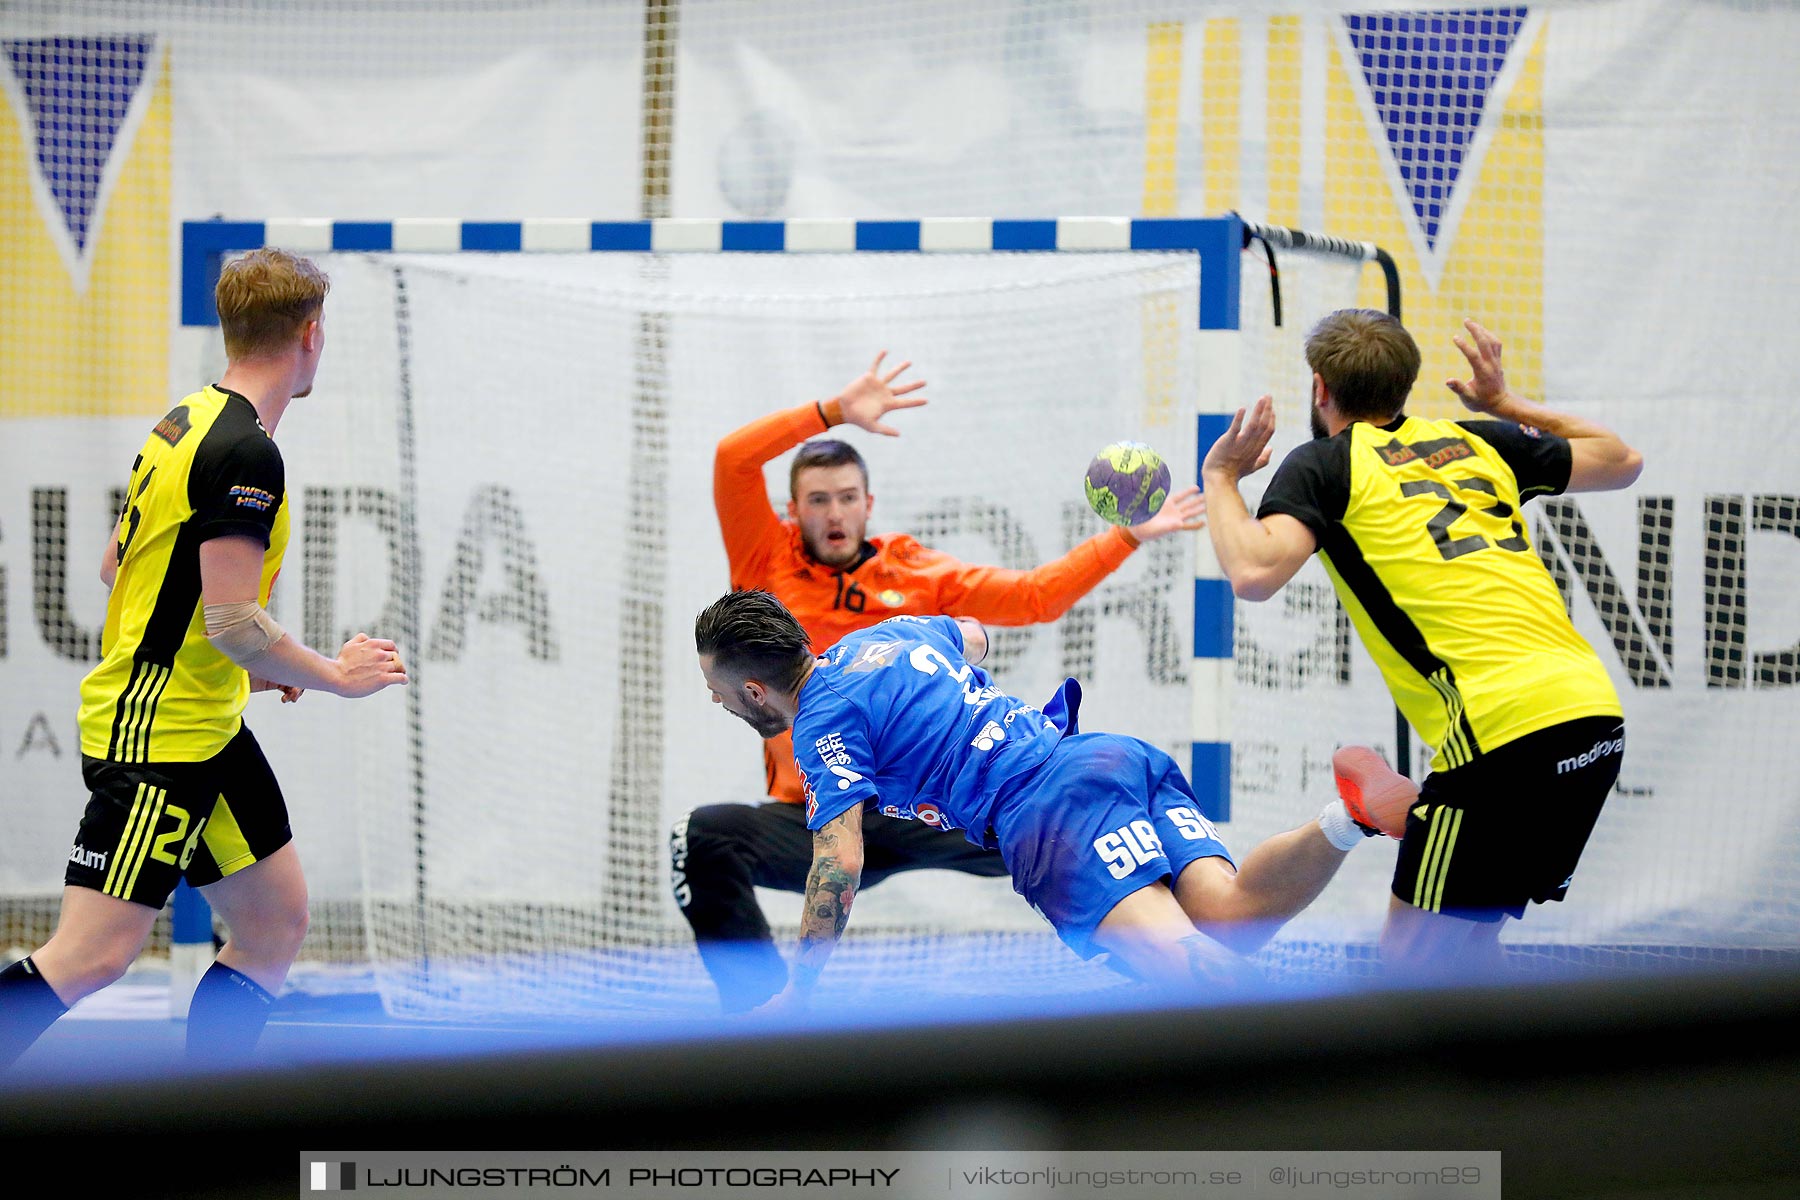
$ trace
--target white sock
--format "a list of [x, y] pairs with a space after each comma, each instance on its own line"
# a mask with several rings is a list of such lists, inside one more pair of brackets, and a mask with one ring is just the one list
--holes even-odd
[[1352, 820], [1340, 799], [1332, 799], [1318, 815], [1318, 824], [1329, 842], [1340, 851], [1350, 851], [1367, 839], [1364, 831]]

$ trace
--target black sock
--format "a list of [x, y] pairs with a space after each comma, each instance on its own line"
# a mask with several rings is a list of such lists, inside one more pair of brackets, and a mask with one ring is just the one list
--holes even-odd
[[267, 1021], [275, 998], [252, 979], [219, 962], [214, 962], [204, 974], [196, 987], [189, 1010], [187, 1036], [188, 1058], [222, 1065], [242, 1064], [251, 1055]]
[[0, 971], [0, 1071], [9, 1066], [68, 1009], [38, 971], [31, 958], [27, 957]]

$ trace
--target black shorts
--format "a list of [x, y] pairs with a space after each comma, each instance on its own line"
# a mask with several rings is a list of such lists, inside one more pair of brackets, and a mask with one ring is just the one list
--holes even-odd
[[1624, 747], [1624, 725], [1617, 716], [1580, 718], [1525, 735], [1452, 770], [1428, 774], [1408, 817], [1393, 880], [1393, 895], [1417, 908], [1483, 921], [1522, 916], [1527, 904], [1563, 900], [1584, 847], [1619, 773]]
[[91, 794], [69, 858], [64, 882], [160, 909], [183, 876], [195, 888], [213, 883], [269, 856], [292, 840], [288, 814], [278, 783], [250, 730], [245, 725], [213, 758], [199, 762], [123, 763], [83, 756], [83, 778]]

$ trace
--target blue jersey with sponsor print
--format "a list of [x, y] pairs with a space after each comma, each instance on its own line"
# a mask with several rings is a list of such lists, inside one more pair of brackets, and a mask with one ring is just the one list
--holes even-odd
[[823, 655], [802, 688], [793, 733], [796, 761], [803, 779], [808, 827], [816, 830], [858, 804], [873, 802], [880, 813], [965, 831], [969, 841], [992, 848], [991, 815], [997, 796], [1007, 783], [1041, 765], [1069, 728], [1075, 684], [1069, 680], [1042, 711], [998, 689], [986, 672], [964, 661], [962, 632], [953, 618], [898, 616], [846, 636]]

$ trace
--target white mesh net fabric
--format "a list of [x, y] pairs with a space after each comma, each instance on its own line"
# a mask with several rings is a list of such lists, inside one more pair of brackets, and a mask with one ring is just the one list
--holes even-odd
[[[898, 440], [845, 431], [870, 460], [876, 531], [903, 530], [969, 561], [1033, 567], [1104, 528], [1082, 499], [1081, 478], [1094, 451], [1123, 437], [1157, 445], [1181, 480], [1195, 477], [1191, 405], [1197, 273], [1193, 256], [332, 256], [331, 352], [310, 408], [297, 407], [281, 435], [301, 496], [307, 636], [327, 645], [360, 627], [410, 638], [412, 687], [332, 714], [355, 777], [332, 835], [360, 830], [360, 877], [336, 877], [353, 848], [308, 854], [317, 895], [355, 888], [368, 899], [370, 948], [390, 1007], [424, 1015], [586, 1011], [634, 993], [669, 998], [704, 985], [667, 887], [669, 826], [695, 804], [760, 799], [759, 745], [711, 703], [692, 652], [692, 618], [728, 585], [710, 489], [713, 449], [723, 434], [768, 411], [829, 396], [885, 348], [928, 382], [929, 407], [895, 415]], [[1056, 625], [997, 631], [991, 667], [1019, 695], [1043, 698], [1070, 672], [1084, 679], [1086, 727], [1136, 732], [1183, 756], [1189, 736], [1186, 649], [1192, 602], [1190, 543], [1179, 538], [1148, 546]], [[1006, 882], [934, 873], [891, 880], [859, 900], [854, 927], [865, 946], [834, 966], [835, 986], [1018, 973], [1096, 977], [1059, 946]], [[797, 897], [768, 898], [777, 926], [792, 927]], [[908, 942], [962, 930], [983, 937], [926, 949]], [[769, 468], [770, 497], [785, 500], [786, 455]]]

